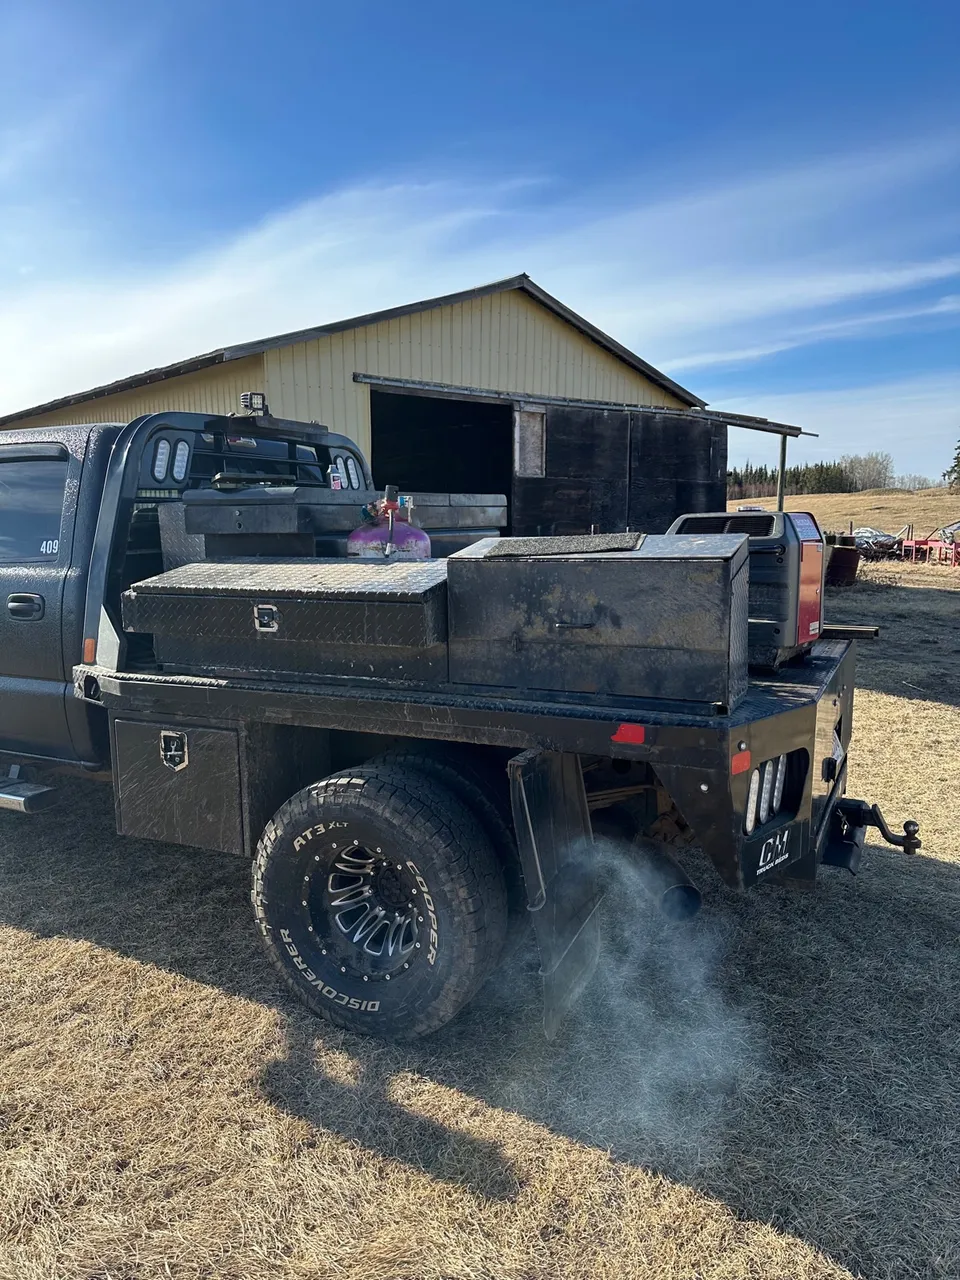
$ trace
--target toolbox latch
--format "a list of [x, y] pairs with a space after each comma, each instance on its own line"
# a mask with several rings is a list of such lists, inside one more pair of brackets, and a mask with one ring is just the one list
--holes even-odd
[[160, 758], [165, 766], [175, 772], [185, 769], [189, 759], [186, 733], [179, 731], [162, 730], [160, 734]]
[[255, 631], [262, 633], [270, 633], [279, 631], [280, 613], [276, 605], [270, 604], [255, 604], [253, 610]]

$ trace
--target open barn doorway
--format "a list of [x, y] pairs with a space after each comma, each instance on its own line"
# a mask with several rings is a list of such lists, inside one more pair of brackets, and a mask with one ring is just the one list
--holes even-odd
[[513, 405], [508, 402], [498, 403], [371, 390], [371, 464], [376, 485], [395, 484], [402, 491], [505, 494], [510, 500], [513, 475]]

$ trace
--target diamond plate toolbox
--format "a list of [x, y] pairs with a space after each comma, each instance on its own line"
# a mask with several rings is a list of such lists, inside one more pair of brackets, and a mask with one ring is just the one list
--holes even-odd
[[184, 566], [132, 585], [121, 598], [124, 631], [153, 634], [157, 659], [164, 668], [189, 674], [294, 675], [318, 678], [347, 676], [418, 682], [447, 680], [446, 561], [379, 562], [311, 559], [222, 563], [204, 562]]

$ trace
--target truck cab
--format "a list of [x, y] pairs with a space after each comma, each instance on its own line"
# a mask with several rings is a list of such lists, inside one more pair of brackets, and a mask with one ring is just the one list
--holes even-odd
[[[301, 512], [300, 547], [276, 524], [227, 541], [234, 555], [290, 554], [291, 546], [306, 555], [345, 554], [345, 536], [374, 487], [369, 465], [355, 443], [318, 425], [263, 418], [172, 413], [147, 415], [130, 423], [45, 427], [4, 433], [0, 447], [0, 757], [10, 764], [57, 765], [95, 772], [109, 768], [109, 741], [103, 709], [74, 696], [73, 667], [95, 655], [134, 670], [154, 663], [149, 639], [124, 633], [120, 615], [120, 596], [131, 584], [203, 556], [203, 536], [186, 532], [184, 501], [203, 493], [222, 500], [223, 513], [245, 494], [307, 497], [320, 491], [344, 514], [328, 530], [313, 531]], [[449, 508], [449, 495], [431, 495], [448, 506], [427, 507], [437, 555], [499, 530], [497, 505]], [[237, 532], [232, 518], [224, 535]]]
[[104, 424], [91, 426], [49, 427], [4, 433], [0, 440], [0, 750], [7, 759], [97, 767], [107, 758], [104, 721], [73, 697], [72, 667], [82, 655], [82, 637], [89, 566], [108, 462], [123, 425]]

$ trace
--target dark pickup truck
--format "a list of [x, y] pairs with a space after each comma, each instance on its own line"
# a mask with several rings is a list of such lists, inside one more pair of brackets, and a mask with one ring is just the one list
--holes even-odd
[[423, 1035], [452, 1018], [495, 967], [510, 927], [530, 918], [541, 952], [547, 1034], [552, 1034], [596, 963], [603, 878], [595, 835], [607, 836], [644, 870], [643, 882], [669, 915], [692, 915], [700, 894], [669, 853], [670, 844], [696, 840], [727, 884], [742, 889], [768, 878], [813, 882], [821, 862], [857, 870], [868, 825], [910, 853], [919, 847], [915, 822], [893, 836], [876, 807], [844, 797], [854, 689], [852, 634], [820, 623], [823, 542], [812, 518], [698, 513], [665, 536], [585, 529], [582, 536], [503, 537], [507, 500], [496, 495], [414, 494], [416, 517], [432, 539], [433, 559], [351, 558], [346, 538], [380, 496], [357, 445], [318, 426], [270, 418], [167, 413], [120, 424], [8, 431], [0, 444], [0, 722], [0, 807], [28, 813], [56, 800], [58, 771], [112, 779], [119, 832], [251, 857], [254, 914], [271, 958], [290, 987], [314, 1011], [355, 1030], [393, 1036]]

